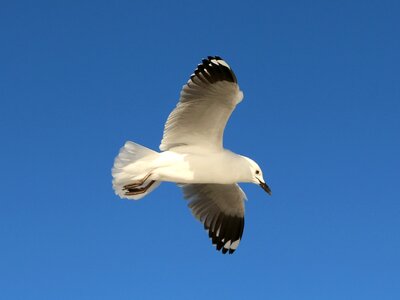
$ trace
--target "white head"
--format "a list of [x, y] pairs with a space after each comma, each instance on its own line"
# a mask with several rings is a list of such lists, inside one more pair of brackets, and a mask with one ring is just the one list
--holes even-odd
[[248, 164], [250, 171], [250, 175], [249, 173], [250, 178], [248, 178], [248, 181], [257, 184], [262, 188], [270, 195], [271, 195], [271, 190], [267, 184], [266, 183], [263, 177], [263, 173], [261, 169], [257, 163], [251, 159], [246, 157], [244, 157], [246, 160]]

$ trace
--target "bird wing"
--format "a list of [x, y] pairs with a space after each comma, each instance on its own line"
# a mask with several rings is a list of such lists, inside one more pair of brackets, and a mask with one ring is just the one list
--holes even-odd
[[189, 200], [189, 205], [195, 218], [204, 224], [204, 227], [208, 232], [213, 244], [216, 245], [217, 250], [222, 250], [224, 254], [229, 251], [230, 254], [234, 252], [238, 246], [242, 236], [244, 227], [244, 202], [246, 195], [237, 184], [187, 184], [182, 186], [185, 199]]
[[207, 59], [203, 59], [188, 81], [186, 85], [184, 85], [180, 94], [180, 99], [176, 107], [169, 116], [165, 125], [163, 137], [160, 147], [161, 152], [177, 146], [188, 145], [198, 145], [204, 148], [221, 149], [223, 146], [222, 142], [224, 129], [229, 118], [238, 103], [243, 99], [243, 95], [238, 86], [236, 77], [232, 70], [224, 60], [217, 56], [213, 57], [209, 56]]

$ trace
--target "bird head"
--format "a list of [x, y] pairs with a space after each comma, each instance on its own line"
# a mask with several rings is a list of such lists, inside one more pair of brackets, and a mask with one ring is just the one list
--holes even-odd
[[272, 192], [268, 185], [266, 183], [263, 177], [263, 173], [260, 167], [256, 162], [251, 159], [246, 157], [246, 159], [248, 162], [249, 167], [250, 171], [251, 180], [248, 180], [251, 182], [257, 184], [265, 191], [270, 195], [272, 194]]

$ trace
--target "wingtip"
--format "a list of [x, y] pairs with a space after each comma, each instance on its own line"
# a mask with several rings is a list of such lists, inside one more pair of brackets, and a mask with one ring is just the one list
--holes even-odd
[[237, 83], [237, 78], [233, 71], [229, 65], [224, 59], [219, 56], [207, 56], [207, 58], [202, 59], [202, 62], [198, 65], [196, 69], [190, 78], [193, 79], [196, 75], [200, 80], [204, 79], [202, 77], [209, 82], [212, 83], [219, 81], [226, 81], [230, 82]]

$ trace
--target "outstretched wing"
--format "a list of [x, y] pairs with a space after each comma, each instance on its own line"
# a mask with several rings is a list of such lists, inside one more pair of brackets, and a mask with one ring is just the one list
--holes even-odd
[[222, 253], [233, 253], [237, 248], [240, 242], [243, 233], [244, 225], [244, 201], [246, 198], [245, 194], [237, 184], [187, 184], [182, 186], [184, 196], [189, 202], [188, 206], [191, 208], [193, 214], [198, 220], [204, 224], [204, 227], [208, 232], [213, 244], [216, 245], [217, 251], [222, 249]]
[[174, 147], [184, 145], [198, 145], [204, 148], [221, 149], [223, 146], [223, 133], [227, 122], [232, 112], [238, 103], [243, 99], [243, 95], [238, 86], [236, 77], [229, 65], [221, 58], [217, 56], [213, 57], [209, 56], [207, 59], [203, 59], [194, 72], [187, 83], [183, 88], [180, 94], [180, 99], [175, 109], [171, 112], [165, 125], [163, 138], [161, 142], [160, 149], [162, 151], [168, 150]]

